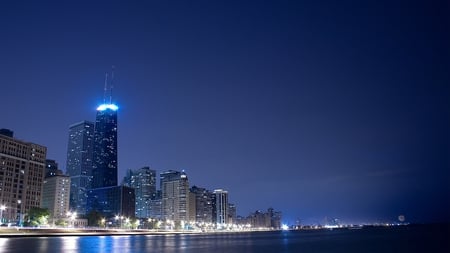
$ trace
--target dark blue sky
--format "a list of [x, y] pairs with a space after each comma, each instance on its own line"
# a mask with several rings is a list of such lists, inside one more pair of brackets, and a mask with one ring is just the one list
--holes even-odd
[[270, 207], [282, 211], [288, 223], [300, 219], [307, 223], [323, 223], [325, 217], [336, 217], [346, 221], [391, 221], [401, 214], [413, 222], [450, 220], [450, 7], [447, 1], [310, 1], [174, 1], [110, 2], [57, 1], [52, 2], [0, 2], [0, 106], [1, 110], [0, 127], [12, 129], [18, 138], [48, 146], [48, 158], [57, 160], [64, 171], [65, 167], [69, 125], [82, 120], [94, 120], [96, 107], [103, 99], [104, 74], [115, 64], [114, 100], [119, 104], [119, 177], [123, 177], [125, 170], [148, 166], [160, 172], [169, 169], [185, 169], [192, 185], [213, 189], [223, 188], [229, 191], [230, 201], [236, 204], [240, 215]]

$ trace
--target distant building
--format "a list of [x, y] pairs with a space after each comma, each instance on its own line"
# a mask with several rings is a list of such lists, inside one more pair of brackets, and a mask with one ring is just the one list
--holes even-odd
[[42, 200], [41, 207], [49, 210], [53, 219], [66, 218], [66, 214], [70, 211], [69, 207], [70, 195], [70, 177], [62, 174], [63, 173], [59, 170], [56, 172], [46, 177], [45, 176], [43, 187]]
[[67, 154], [66, 174], [70, 176], [71, 180], [70, 205], [70, 210], [74, 211], [81, 215], [86, 214], [87, 192], [90, 187], [91, 182], [92, 170], [93, 143], [94, 139], [94, 123], [87, 121], [83, 121], [78, 123], [74, 124], [69, 127], [69, 136]]
[[188, 196], [188, 200], [189, 204], [188, 207], [189, 207], [188, 214], [188, 221], [191, 222], [195, 222], [196, 220], [196, 195], [192, 192], [189, 191]]
[[135, 218], [135, 194], [134, 189], [126, 186], [110, 186], [112, 187], [107, 187], [92, 189], [88, 191], [87, 208], [88, 206], [87, 212], [96, 211], [102, 214], [107, 218], [111, 218], [117, 216], [121, 216], [129, 218]]
[[218, 189], [213, 192], [215, 196], [216, 219], [216, 223], [218, 227], [220, 227], [226, 224], [228, 224], [228, 192], [222, 189]]
[[162, 219], [162, 195], [161, 190], [157, 190], [156, 193], [155, 198], [150, 200], [150, 216], [148, 217], [158, 219]]
[[13, 132], [9, 130], [1, 129], [0, 134], [0, 205], [4, 205], [6, 209], [2, 211], [3, 221], [10, 222], [17, 222], [22, 223], [24, 215], [33, 207], [40, 207], [41, 203], [44, 177], [46, 156], [47, 148], [40, 145], [19, 140], [13, 137]]
[[162, 218], [166, 220], [170, 220], [175, 222], [179, 222], [183, 221], [185, 222], [189, 220], [189, 185], [187, 175], [183, 172], [170, 170], [160, 174], [160, 181], [162, 196]]
[[215, 202], [213, 205], [213, 201], [212, 192], [204, 188], [196, 187], [198, 186], [194, 186], [189, 190], [194, 194], [195, 198], [195, 220], [196, 222], [213, 223], [213, 217], [214, 211], [213, 209], [215, 205]]
[[265, 212], [259, 210], [252, 213], [246, 218], [241, 217], [237, 217], [237, 223], [240, 224], [244, 225], [248, 224], [252, 226], [250, 227], [257, 228], [264, 228], [281, 229], [281, 222], [282, 216], [281, 212], [277, 211], [276, 211], [272, 208], [270, 208]]
[[8, 129], [0, 129], [0, 135], [2, 135], [13, 138], [13, 131]]
[[144, 167], [137, 170], [128, 170], [126, 176], [123, 181], [123, 185], [130, 187], [135, 189], [135, 195], [136, 203], [135, 207], [136, 211], [136, 217], [141, 218], [151, 218], [151, 200], [156, 199], [156, 171], [152, 170], [148, 167]]
[[235, 204], [229, 203], [228, 208], [228, 223], [231, 224], [236, 224], [237, 215], [236, 208]]
[[281, 223], [282, 215], [281, 211], [276, 211], [272, 208], [269, 208], [267, 212], [270, 218], [271, 222], [271, 228], [277, 229], [281, 229], [282, 225]]
[[45, 176], [46, 177], [53, 176], [59, 173], [58, 164], [55, 160], [46, 159]]

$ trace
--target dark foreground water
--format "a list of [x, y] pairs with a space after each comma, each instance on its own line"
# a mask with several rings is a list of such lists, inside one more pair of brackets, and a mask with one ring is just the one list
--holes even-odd
[[294, 252], [298, 253], [313, 252], [444, 252], [450, 252], [450, 227], [446, 225], [421, 225], [412, 226], [367, 228], [356, 230], [339, 229], [331, 230], [259, 232], [243, 233], [228, 233], [185, 235], [143, 235], [121, 236], [86, 236], [7, 238], [0, 238], [0, 253], [7, 252], [62, 252], [66, 253], [73, 252], [80, 252], [87, 253], [94, 252], [117, 253], [140, 252], [173, 252], [198, 253], [209, 252], [213, 253], [228, 252], [243, 252], [247, 253], [254, 252], [262, 253], [275, 252]]

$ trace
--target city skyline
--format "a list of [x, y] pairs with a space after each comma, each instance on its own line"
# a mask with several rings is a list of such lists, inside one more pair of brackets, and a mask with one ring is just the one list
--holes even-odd
[[271, 207], [282, 212], [286, 222], [322, 223], [325, 217], [335, 217], [345, 221], [392, 221], [403, 214], [408, 222], [450, 221], [450, 151], [449, 30], [448, 3], [438, 1], [431, 3], [388, 1], [365, 3], [323, 1], [275, 2], [159, 2], [145, 3], [54, 3], [50, 8], [31, 2], [27, 5], [0, 3], [0, 23], [6, 39], [0, 42], [1, 123], [0, 128], [12, 129], [16, 138], [47, 146], [47, 159], [56, 160], [65, 172], [69, 126], [80, 121], [94, 121], [96, 109], [104, 100], [104, 74], [115, 66], [113, 97], [120, 109], [118, 117], [118, 156], [119, 182], [128, 170], [149, 167], [157, 171], [185, 170], [190, 184], [213, 190], [219, 188], [229, 191], [229, 201], [235, 204], [240, 215]]

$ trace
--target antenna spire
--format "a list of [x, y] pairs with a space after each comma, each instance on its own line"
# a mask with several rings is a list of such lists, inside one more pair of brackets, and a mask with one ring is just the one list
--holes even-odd
[[115, 67], [113, 64], [111, 72], [110, 91], [110, 104], [112, 104], [112, 95], [113, 87], [114, 75], [114, 71]]
[[104, 94], [104, 100], [103, 102], [105, 105], [106, 101], [107, 86], [108, 82], [108, 73], [105, 73], [105, 79]]

